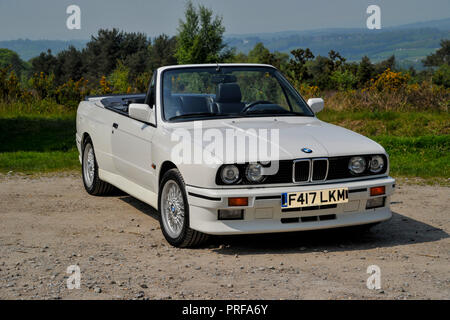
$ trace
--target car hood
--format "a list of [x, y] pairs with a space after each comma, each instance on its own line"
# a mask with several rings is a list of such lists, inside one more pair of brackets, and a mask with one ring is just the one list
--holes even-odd
[[[258, 144], [262, 140], [266, 141], [267, 135], [260, 130], [278, 130], [279, 139], [279, 160], [318, 157], [329, 157], [362, 154], [378, 154], [385, 153], [384, 148], [372, 140], [350, 130], [321, 121], [314, 117], [277, 117], [275, 118], [245, 118], [197, 121], [195, 125], [202, 130], [203, 135], [210, 129], [215, 129], [220, 131], [225, 138], [227, 130], [234, 130], [242, 135], [249, 130], [256, 133]], [[194, 134], [194, 122], [182, 122], [170, 127], [172, 130], [178, 128], [189, 131], [194, 140], [194, 144], [200, 144], [204, 148], [207, 143], [201, 141], [200, 136]], [[301, 150], [304, 148], [312, 149], [312, 153], [306, 153]]]

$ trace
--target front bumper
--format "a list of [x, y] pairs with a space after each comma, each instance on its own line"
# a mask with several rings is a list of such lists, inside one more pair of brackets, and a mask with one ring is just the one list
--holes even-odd
[[[187, 186], [190, 215], [190, 228], [208, 234], [243, 234], [281, 232], [322, 229], [374, 223], [390, 219], [392, 215], [389, 207], [390, 197], [395, 189], [395, 179], [388, 177], [376, 179], [330, 184], [276, 187], [229, 189], [204, 189], [191, 186]], [[332, 208], [320, 208], [316, 210], [309, 210], [290, 212], [281, 212], [281, 193], [288, 192], [310, 191], [335, 188], [348, 187], [349, 191], [349, 203], [339, 204]], [[229, 209], [228, 202], [228, 197], [245, 197], [249, 197], [248, 206], [242, 207], [230, 207], [234, 209], [245, 209], [244, 220], [218, 220], [218, 209]], [[386, 190], [384, 206], [376, 209], [366, 209], [366, 202], [370, 197], [370, 187], [385, 186]], [[311, 221], [311, 217], [315, 218], [315, 221]]]

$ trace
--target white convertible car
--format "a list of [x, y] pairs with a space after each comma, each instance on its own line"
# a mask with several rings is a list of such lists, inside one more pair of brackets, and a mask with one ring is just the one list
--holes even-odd
[[98, 96], [85, 98], [78, 106], [76, 140], [82, 166], [83, 181], [87, 192], [92, 195], [105, 195], [116, 187], [148, 204], [158, 210], [162, 232], [169, 243], [178, 247], [194, 246], [205, 240], [208, 234], [218, 235], [281, 232], [364, 225], [368, 226], [391, 218], [390, 199], [395, 187], [395, 180], [389, 176], [389, 158], [383, 147], [371, 140], [349, 130], [320, 121], [315, 115], [324, 108], [323, 100], [318, 98], [305, 101], [276, 68], [269, 65], [251, 64], [207, 64], [162, 67], [155, 71], [146, 94]]

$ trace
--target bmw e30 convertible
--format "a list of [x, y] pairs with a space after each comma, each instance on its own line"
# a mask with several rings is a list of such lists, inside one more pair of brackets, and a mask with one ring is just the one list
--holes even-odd
[[85, 189], [90, 195], [105, 195], [118, 188], [158, 210], [161, 229], [167, 241], [173, 246], [186, 247], [198, 245], [211, 235], [284, 232], [365, 225], [369, 226], [391, 218], [390, 198], [395, 188], [395, 180], [389, 176], [389, 158], [384, 148], [377, 143], [357, 133], [319, 120], [315, 115], [324, 108], [324, 101], [319, 98], [305, 100], [275, 67], [261, 64], [207, 64], [167, 66], [154, 70], [147, 93], [122, 95], [90, 96], [79, 104], [76, 123], [77, 127], [76, 138]]

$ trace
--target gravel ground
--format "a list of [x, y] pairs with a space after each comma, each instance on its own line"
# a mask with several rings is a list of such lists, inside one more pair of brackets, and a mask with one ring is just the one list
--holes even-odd
[[[359, 233], [349, 229], [266, 235], [215, 237], [199, 249], [176, 249], [166, 243], [160, 230], [156, 212], [149, 206], [125, 194], [101, 198], [90, 196], [85, 192], [78, 174], [34, 178], [0, 176], [0, 299], [450, 299], [450, 242], [449, 238], [450, 222], [449, 187], [400, 185], [392, 200], [393, 219], [376, 226], [366, 233]], [[381, 270], [381, 289], [369, 290], [366, 286], [369, 265], [378, 265]], [[66, 283], [69, 275], [66, 271], [69, 265], [79, 265], [81, 272], [81, 289], [68, 289]]]

